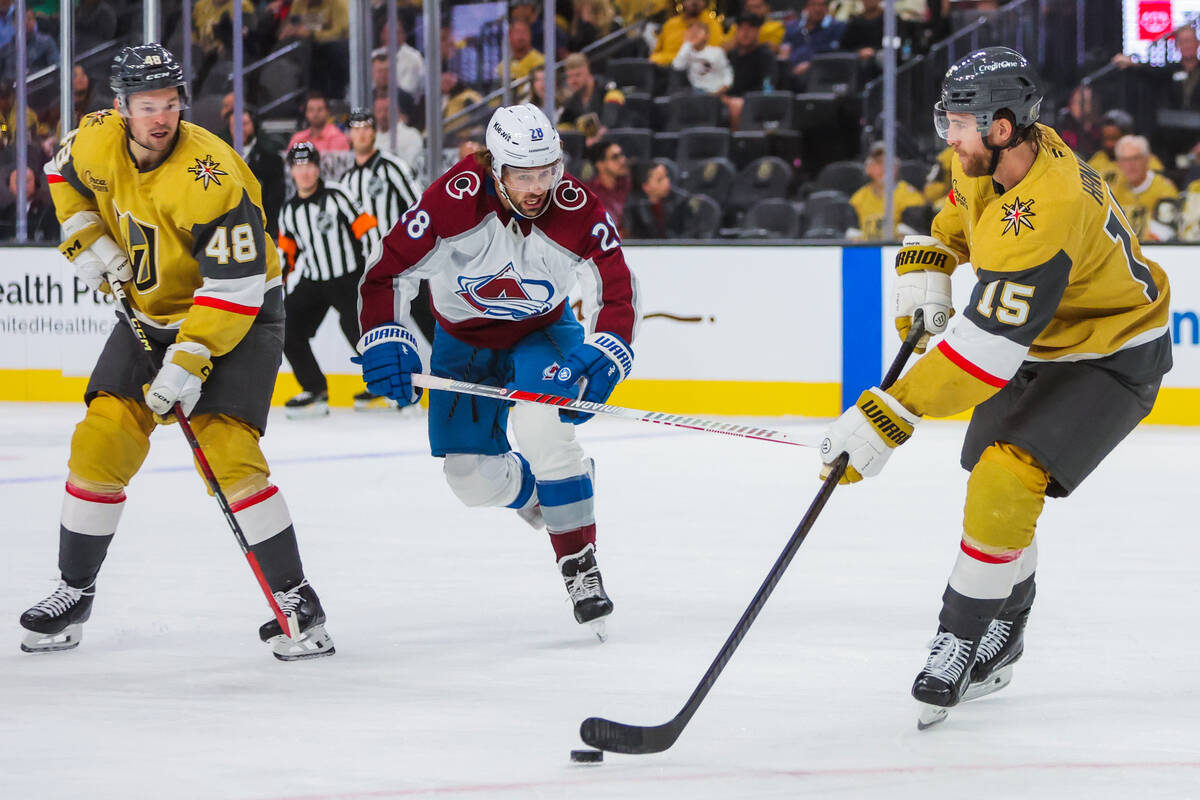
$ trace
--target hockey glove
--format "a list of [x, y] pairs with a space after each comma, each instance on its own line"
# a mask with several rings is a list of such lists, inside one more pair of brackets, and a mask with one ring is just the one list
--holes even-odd
[[954, 313], [951, 294], [951, 274], [958, 264], [958, 258], [949, 248], [937, 239], [927, 236], [906, 236], [896, 259], [897, 280], [894, 293], [895, 324], [901, 339], [906, 339], [912, 324], [912, 317], [917, 309], [923, 309], [926, 331], [914, 349], [916, 353], [924, 353], [931, 336], [944, 332], [950, 318]]
[[208, 377], [212, 367], [209, 349], [196, 342], [185, 341], [173, 344], [166, 349], [162, 365], [154, 380], [145, 390], [146, 405], [155, 413], [157, 422], [168, 424], [176, 421], [172, 412], [176, 403], [181, 404], [184, 415], [189, 418], [201, 395], [203, 381]]
[[130, 281], [133, 276], [129, 260], [124, 250], [106, 233], [104, 224], [99, 214], [92, 211], [79, 211], [63, 222], [62, 227], [65, 239], [59, 246], [60, 251], [72, 262], [79, 280], [93, 290], [109, 291], [108, 286], [117, 281]]
[[[633, 351], [618, 335], [599, 331], [588, 336], [585, 342], [569, 352], [560, 367], [554, 379], [556, 386], [565, 391], [579, 383], [577, 399], [589, 402], [605, 403], [617, 384], [628, 376], [632, 370]], [[580, 424], [592, 418], [592, 414], [561, 409], [559, 413], [561, 421]]]
[[842, 452], [849, 453], [849, 463], [839, 483], [851, 483], [879, 474], [893, 449], [909, 439], [920, 418], [910, 412], [883, 390], [876, 387], [863, 392], [855, 405], [844, 412], [827, 430], [820, 446], [822, 460], [825, 465], [821, 472], [821, 478], [827, 477], [832, 464]]
[[365, 333], [356, 346], [361, 355], [351, 358], [352, 362], [361, 365], [364, 379], [370, 392], [392, 398], [402, 407], [415, 403], [420, 398], [421, 389], [412, 385], [411, 374], [423, 372], [415, 338], [405, 327], [396, 323], [385, 323]]

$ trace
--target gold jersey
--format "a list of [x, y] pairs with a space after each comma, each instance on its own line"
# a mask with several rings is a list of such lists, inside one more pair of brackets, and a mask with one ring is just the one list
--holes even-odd
[[1078, 160], [1053, 129], [1039, 124], [1040, 146], [1031, 168], [1022, 180], [1005, 192], [988, 176], [967, 178], [958, 159], [953, 160], [949, 202], [934, 219], [932, 234], [972, 266], [978, 280], [970, 300], [952, 322], [943, 340], [894, 385], [891, 393], [911, 411], [932, 416], [949, 416], [981, 403], [1005, 385], [1025, 361], [1104, 360], [1106, 368], [1134, 383], [1154, 381], [1169, 369], [1171, 361], [1168, 331], [1169, 283], [1162, 267], [1145, 256], [1123, 212], [1099, 174]]
[[[1110, 186], [1116, 202], [1120, 204], [1136, 236], [1142, 242], [1169, 241], [1175, 237], [1173, 226], [1159, 222], [1159, 205], [1164, 202], [1177, 204], [1179, 196], [1178, 189], [1170, 180], [1152, 170], [1137, 191], [1127, 182], [1123, 176]], [[1166, 219], [1172, 216], [1163, 215]]]
[[[1107, 152], [1102, 149], [1096, 152], [1087, 162], [1094, 170], [1100, 174], [1103, 180], [1111, 186], [1115, 187], [1121, 176], [1117, 163]], [[1148, 168], [1160, 173], [1165, 169], [1159, 158], [1151, 153]]]
[[242, 339], [258, 314], [268, 290], [282, 285], [278, 252], [266, 235], [260, 185], [242, 159], [221, 139], [202, 128], [181, 120], [177, 139], [167, 158], [152, 170], [140, 171], [128, 147], [125, 120], [112, 110], [105, 110], [86, 115], [45, 170], [60, 222], [81, 211], [98, 211], [110, 236], [127, 251], [134, 274], [127, 291], [139, 320], [160, 329], [178, 329], [177, 341], [194, 341], [206, 346], [214, 358], [228, 352]]
[[[870, 183], [856, 191], [849, 201], [857, 213], [862, 240], [875, 241], [884, 239], [901, 238], [894, 229], [889, 236], [884, 236], [882, 229], [884, 212], [884, 200], [882, 191], [877, 194]], [[900, 181], [896, 184], [893, 195], [895, 225], [899, 226], [902, 212], [907, 208], [925, 206], [924, 196], [906, 182]]]

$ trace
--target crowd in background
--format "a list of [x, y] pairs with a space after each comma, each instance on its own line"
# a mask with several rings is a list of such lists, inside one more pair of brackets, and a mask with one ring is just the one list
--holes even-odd
[[[552, 46], [559, 66], [553, 103], [545, 99], [545, 29], [538, 1], [508, 0], [508, 40], [515, 100], [553, 106], [570, 170], [601, 196], [627, 239], [742, 237], [887, 239], [925, 230], [944, 199], [950, 153], [926, 130], [901, 131], [917, 144], [899, 158], [894, 197], [896, 228], [884, 231], [885, 150], [860, 109], [862, 88], [880, 75], [885, 12], [881, 0], [679, 0], [559, 0]], [[268, 216], [275, 214], [292, 188], [280, 157], [292, 143], [309, 140], [322, 152], [325, 177], [335, 180], [353, 161], [347, 136], [349, 53], [347, 0], [241, 0], [246, 63], [299, 44], [246, 80], [243, 154], [263, 184]], [[1200, 240], [1200, 126], [1172, 129], [1135, 118], [1092, 87], [1058, 83], [1062, 74], [1042, 72], [1049, 79], [1043, 117], [1109, 181], [1140, 236], [1147, 241]], [[377, 121], [379, 146], [425, 174], [425, 60], [420, 7], [401, 2], [394, 57], [398, 128], [389, 132], [387, 5], [371, 3], [370, 107]], [[449, 2], [440, 35], [440, 75], [446, 151], [434, 174], [482, 145], [483, 123], [499, 100], [483, 98], [498, 86], [501, 71], [486, 27], [465, 37]], [[195, 0], [190, 31], [182, 31], [180, 7], [163, 6], [167, 46], [178, 52], [191, 45], [194, 121], [231, 140], [233, 101], [230, 80], [233, 0]], [[107, 80], [108, 49], [140, 38], [141, 7], [132, 0], [79, 0], [75, 10], [77, 63], [71, 76], [74, 119], [113, 104]], [[26, 205], [30, 240], [56, 242], [59, 235], [41, 169], [61, 140], [57, 85], [31, 83]], [[1200, 112], [1200, 78], [1195, 31], [1186, 27], [1174, 37], [1180, 62], [1153, 68], [1116, 55], [1112, 70], [1160, 99], [1161, 107]], [[0, 239], [13, 237], [16, 210], [14, 72], [15, 6], [11, 0], [0, 0]], [[956, 30], [960, 9], [984, 15], [1005, 4], [972, 0], [902, 0], [896, 4], [900, 62], [918, 58]], [[24, 21], [30, 74], [58, 63], [58, 2], [31, 2]]]

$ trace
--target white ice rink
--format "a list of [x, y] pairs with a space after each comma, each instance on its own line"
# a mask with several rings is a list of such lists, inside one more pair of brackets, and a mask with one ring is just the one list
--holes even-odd
[[[129, 502], [100, 579], [94, 614], [76, 651], [36, 656], [19, 653], [18, 615], [55, 586], [58, 519], [69, 439], [83, 406], [0, 404], [0, 797], [6, 800], [69, 799], [384, 800], [390, 798], [1051, 798], [1195, 798], [1200, 796], [1200, 540], [1195, 511], [1200, 429], [1142, 428], [1123, 444], [1072, 498], [1048, 501], [1040, 529], [1039, 595], [1013, 685], [957, 711], [942, 726], [919, 733], [909, 689], [936, 625], [943, 585], [957, 550], [966, 474], [956, 464], [962, 424], [927, 423], [877, 480], [838, 489], [765, 610], [695, 718], [672, 750], [649, 756], [609, 755], [600, 767], [571, 766], [580, 721], [593, 714], [642, 725], [664, 722], [677, 712], [736, 622], [819, 487], [814, 451], [596, 418], [579, 432], [597, 463], [599, 562], [616, 608], [603, 646], [573, 620], [545, 533], [534, 533], [509, 510], [460, 508], [426, 449], [423, 417], [337, 411], [327, 420], [297, 422], [274, 416], [264, 446], [295, 519], [307, 572], [325, 604], [338, 654], [306, 663], [278, 663], [256, 636], [269, 611], [214, 501], [205, 495], [178, 430], [160, 429], [147, 463], [128, 491]], [[811, 430], [815, 424], [776, 420], [776, 427]]]

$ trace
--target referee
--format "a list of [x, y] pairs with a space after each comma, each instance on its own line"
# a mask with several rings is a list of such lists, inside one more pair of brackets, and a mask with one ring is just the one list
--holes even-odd
[[[368, 258], [379, 245], [382, 237], [375, 218], [362, 210], [343, 185], [320, 179], [320, 154], [311, 142], [299, 142], [290, 148], [286, 158], [297, 192], [281, 208], [278, 245], [286, 257], [288, 271], [299, 270], [300, 278], [286, 298], [284, 352], [303, 391], [286, 402], [286, 414], [293, 418], [328, 415], [328, 383], [314, 356], [310, 342], [331, 307], [337, 311], [344, 336], [354, 349], [359, 338], [357, 315], [358, 285]], [[365, 391], [354, 397], [356, 402], [374, 397]]]
[[[377, 219], [379, 232], [385, 236], [408, 208], [418, 202], [424, 189], [412, 168], [402, 159], [379, 150], [376, 145], [376, 117], [367, 108], [354, 108], [348, 117], [349, 136], [355, 159], [354, 165], [342, 176], [341, 181], [364, 210]], [[410, 308], [412, 318], [421, 333], [430, 344], [433, 340], [435, 324], [429, 295], [428, 282], [423, 280]], [[356, 407], [368, 407], [381, 401], [374, 398], [363, 403], [356, 402]]]

